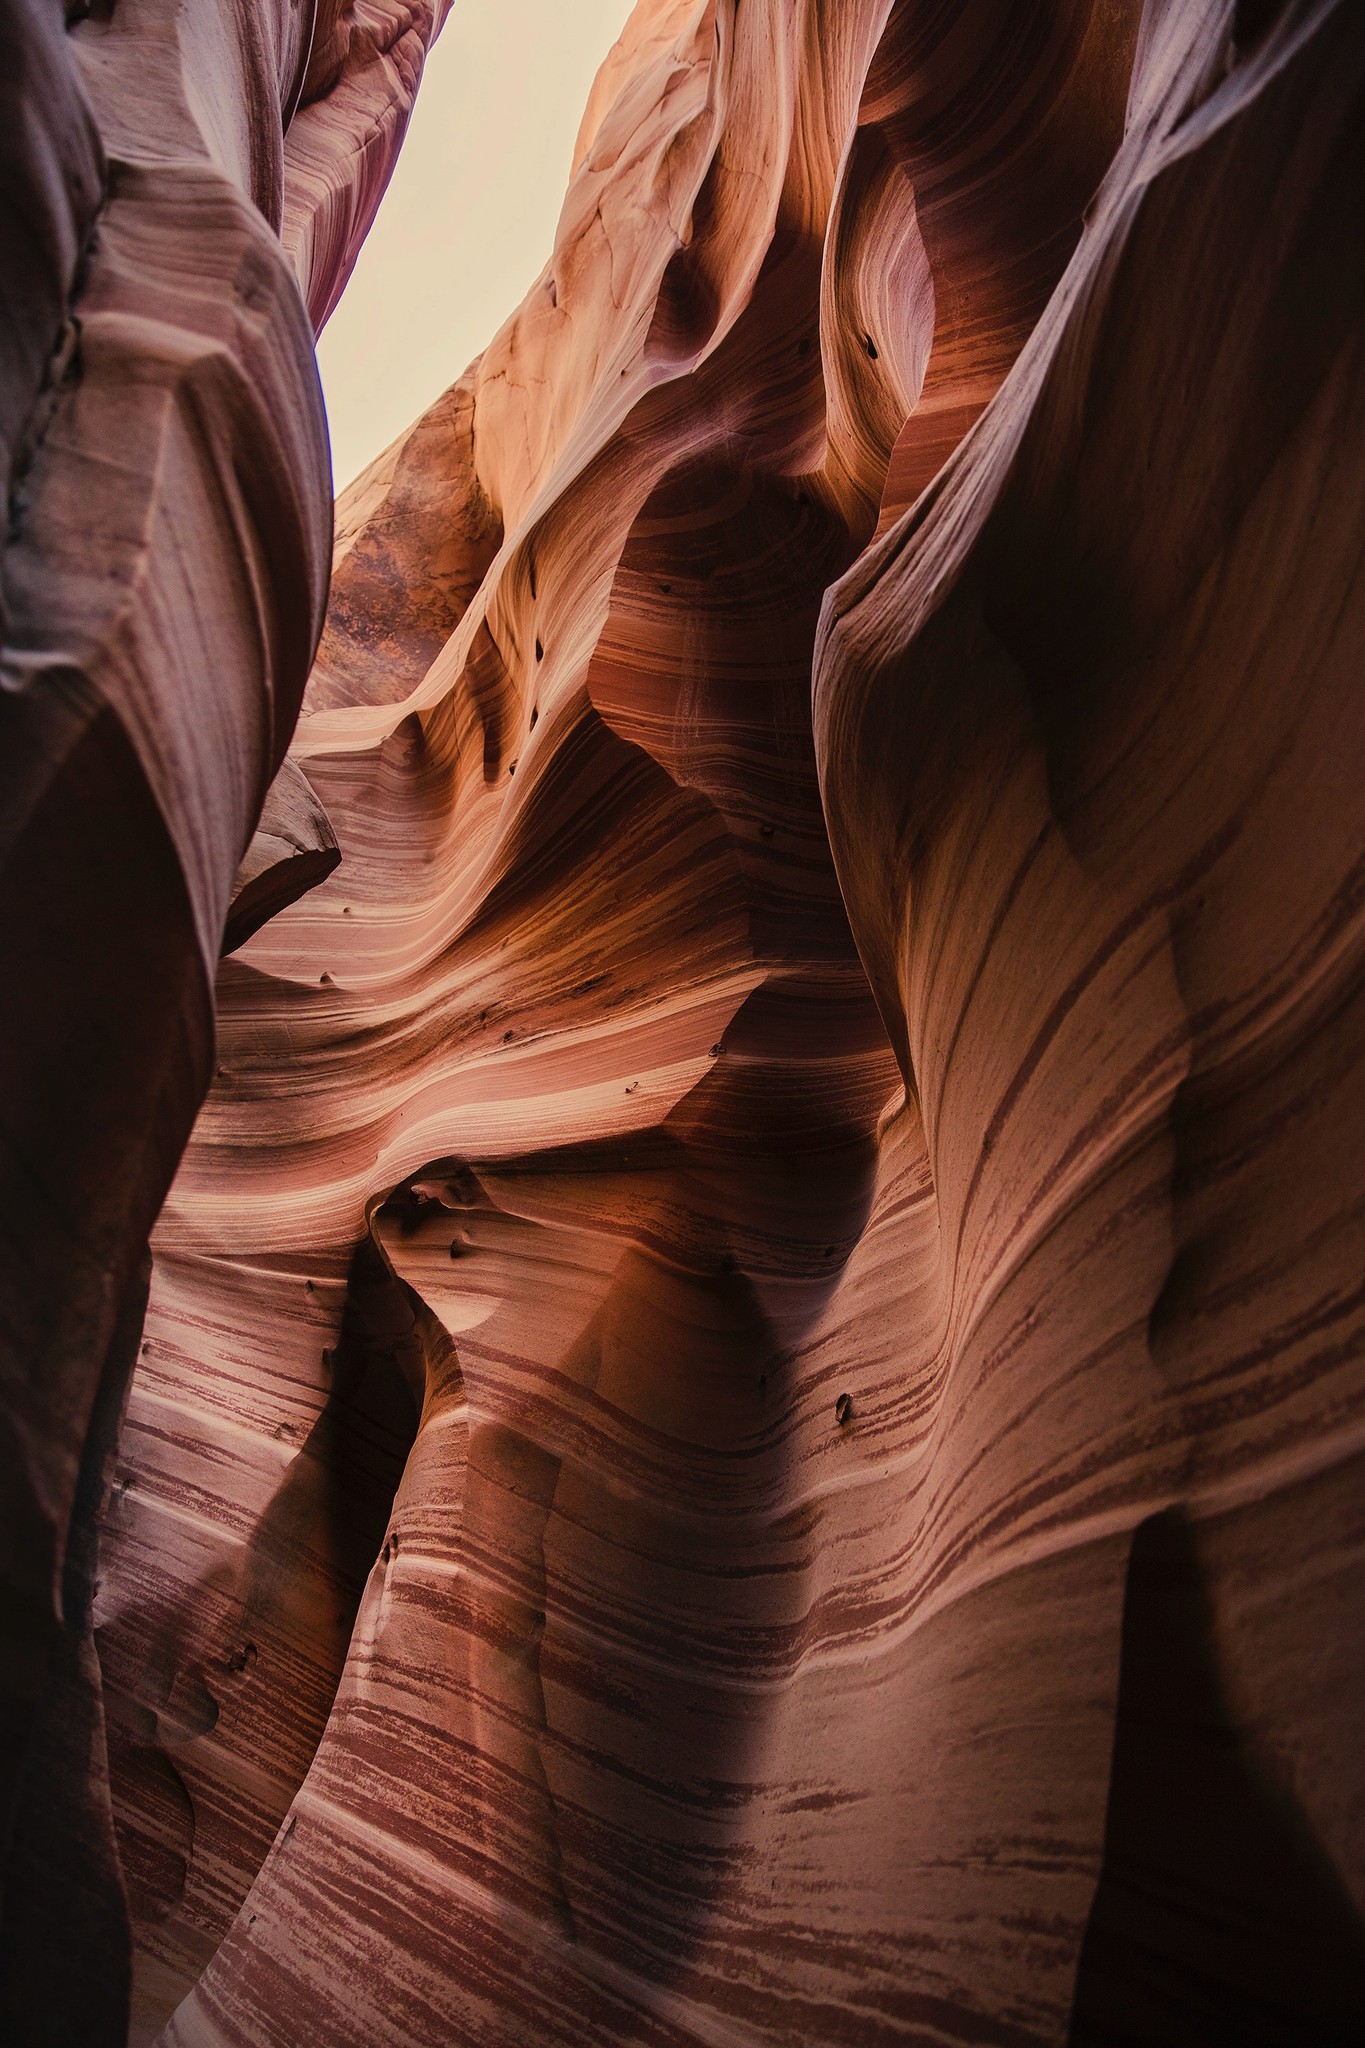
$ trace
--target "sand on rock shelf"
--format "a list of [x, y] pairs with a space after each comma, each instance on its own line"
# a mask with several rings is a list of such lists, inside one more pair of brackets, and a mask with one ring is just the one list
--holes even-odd
[[331, 507], [311, 334], [335, 303], [384, 187], [442, 8], [416, 0], [99, 0], [1, 0], [17, 62], [3, 78], [4, 451], [10, 469], [0, 790], [4, 1634], [0, 2019], [30, 2048], [1347, 2048], [1365, 2033], [1365, 12], [1333, 0], [640, 0], [585, 110], [552, 256], [522, 305], [447, 392]]

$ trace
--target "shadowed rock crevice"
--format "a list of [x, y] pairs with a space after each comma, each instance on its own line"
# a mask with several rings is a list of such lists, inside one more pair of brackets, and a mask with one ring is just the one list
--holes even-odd
[[1102, 1867], [1079, 1959], [1069, 2048], [1206, 2048], [1231, 2040], [1250, 2048], [1347, 2048], [1365, 2033], [1365, 1920], [1306, 1818], [1239, 1729], [1221, 1684], [1214, 1611], [1196, 1527], [1175, 1509], [1143, 1521], [1133, 1537], [1125, 1589], [1119, 1689]]
[[[352, 1261], [338, 1341], [329, 1355], [329, 1388], [316, 1419], [290, 1457], [286, 1479], [265, 1508], [244, 1556], [191, 1588], [178, 1611], [106, 1619], [99, 1639], [109, 1717], [114, 1810], [138, 1945], [133, 2041], [149, 2041], [212, 1956], [308, 1769], [341, 1676], [364, 1586], [381, 1551], [393, 1501], [416, 1430], [425, 1370], [402, 1290], [368, 1241]], [[142, 1505], [126, 1471], [113, 1496], [105, 1542], [113, 1573], [128, 1573], [143, 1519], [156, 1514], [155, 1500]], [[243, 1827], [243, 1795], [262, 1803], [261, 1819]], [[224, 1856], [242, 1875], [225, 1881]]]
[[92, 1619], [99, 1572], [98, 1523], [113, 1477], [120, 1429], [142, 1329], [150, 1281], [150, 1258], [144, 1258], [118, 1311], [86, 1436], [62, 1568], [62, 1632], [50, 1655], [40, 1734], [23, 1757], [7, 1845], [11, 1875], [0, 1900], [0, 2022], [8, 2039], [31, 2048], [123, 2048], [130, 1988], [130, 1927], [105, 1758], [105, 1713]]

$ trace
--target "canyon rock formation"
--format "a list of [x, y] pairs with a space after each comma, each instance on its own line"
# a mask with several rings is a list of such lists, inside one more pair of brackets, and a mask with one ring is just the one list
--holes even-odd
[[[72, 2045], [126, 2039], [130, 1936], [125, 1885], [110, 1809], [101, 1683], [91, 1627], [95, 1530], [143, 1315], [147, 1238], [212, 1075], [213, 978], [236, 873], [292, 732], [323, 618], [331, 541], [330, 469], [312, 331], [335, 303], [383, 191], [443, 7], [430, 0], [89, 0], [4, 0], [0, 8], [0, 443], [8, 502], [0, 593], [0, 1349], [0, 1845], [0, 2032], [6, 2041]], [[315, 872], [293, 845], [258, 850], [245, 884], [276, 903]]]
[[[1364, 16], [1331, 0], [642, 0], [597, 78], [549, 264], [482, 357], [339, 501], [326, 616], [327, 467], [306, 325], [333, 305], [391, 159], [435, 18], [418, 7], [322, 9], [307, 55], [285, 10], [238, 8], [179, 112], [147, 56], [191, 17], [121, 0], [63, 40], [39, 5], [10, 3], [47, 78], [48, 142], [12, 125], [13, 176], [32, 193], [5, 421], [14, 463], [4, 591], [10, 749], [3, 932], [25, 1000], [8, 1005], [6, 1305], [11, 1639], [6, 1963], [21, 2041], [112, 2040], [192, 2048], [1069, 2044], [1069, 2048], [1297, 2048], [1365, 2039], [1365, 1230], [1365, 580]], [[177, 272], [192, 204], [223, 239]]]

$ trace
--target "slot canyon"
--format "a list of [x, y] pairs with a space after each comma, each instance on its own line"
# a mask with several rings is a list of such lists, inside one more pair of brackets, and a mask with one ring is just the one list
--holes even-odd
[[0, 2042], [55, 2048], [1361, 2048], [1365, 2007], [1365, 10], [1350, 0], [639, 0], [592, 87], [549, 260], [480, 356], [335, 500], [314, 341], [341, 296], [397, 160], [444, 0], [0, 0], [0, 452], [8, 485], [0, 634]]

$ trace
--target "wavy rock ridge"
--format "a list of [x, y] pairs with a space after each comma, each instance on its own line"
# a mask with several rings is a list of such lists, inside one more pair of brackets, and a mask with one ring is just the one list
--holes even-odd
[[1361, 913], [1362, 19], [1348, 3], [1113, 5], [1097, 0], [642, 0], [593, 92], [550, 265], [480, 360], [341, 500], [328, 615], [292, 746], [293, 771], [264, 827], [308, 892], [278, 913], [250, 871], [217, 986], [217, 1072], [155, 1232], [150, 1298], [103, 1526], [97, 1624], [117, 1841], [137, 1938], [136, 2038], [191, 2048], [491, 2044], [1350, 2043], [1365, 2031], [1362, 1804]]

